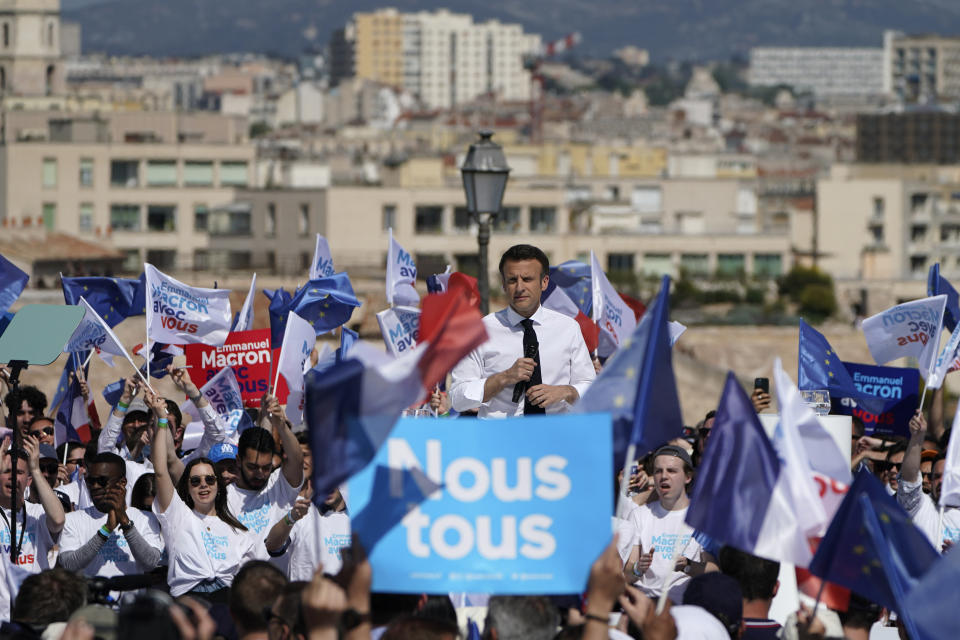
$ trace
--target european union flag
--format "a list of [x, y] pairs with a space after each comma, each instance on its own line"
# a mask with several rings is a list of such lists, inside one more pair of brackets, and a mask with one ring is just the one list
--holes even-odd
[[910, 617], [919, 633], [918, 640], [928, 640], [955, 637], [957, 612], [960, 611], [960, 590], [956, 589], [960, 581], [960, 553], [954, 550], [940, 558], [907, 594], [905, 609], [910, 612]]
[[943, 323], [947, 330], [952, 333], [960, 320], [960, 296], [948, 280], [940, 275], [940, 267], [939, 263], [935, 263], [929, 268], [927, 287], [928, 296], [934, 296], [943, 294], [947, 295], [947, 301], [944, 313]]
[[30, 276], [0, 254], [0, 315], [5, 314], [21, 294]]
[[561, 288], [587, 317], [591, 317], [592, 303], [592, 293], [591, 270], [590, 265], [576, 261], [568, 261], [550, 268], [550, 282], [554, 283]]
[[341, 336], [340, 345], [336, 353], [336, 361], [339, 362], [343, 360], [349, 350], [359, 339], [359, 334], [356, 332], [344, 326], [341, 329]]
[[643, 317], [632, 335], [628, 337], [607, 363], [577, 405], [576, 411], [580, 413], [611, 412], [613, 421], [615, 468], [623, 464], [629, 444], [636, 444], [638, 454], [646, 453], [674, 438], [682, 436], [683, 424], [673, 371], [668, 322], [670, 278], [664, 275], [658, 296]]
[[73, 305], [79, 304], [79, 300], [82, 296], [111, 328], [126, 318], [145, 314], [145, 279], [142, 274], [139, 279], [126, 279], [107, 277], [61, 277], [65, 303]]
[[881, 483], [868, 471], [861, 468], [843, 500], [808, 569], [813, 575], [848, 588], [864, 597], [885, 607], [895, 610], [909, 621], [910, 612], [904, 606], [904, 599], [939, 557], [923, 533], [912, 524], [908, 515], [886, 491]]
[[287, 314], [290, 309], [290, 304], [293, 296], [282, 288], [275, 289], [277, 290], [267, 289], [263, 290], [264, 295], [270, 300], [268, 311], [270, 320], [271, 338], [271, 344], [272, 348], [280, 348], [282, 344]]
[[359, 307], [360, 303], [356, 297], [348, 276], [344, 271], [328, 277], [311, 280], [297, 290], [290, 303], [290, 309], [309, 323], [318, 335], [342, 325], [349, 320], [354, 308]]
[[857, 404], [869, 412], [879, 415], [885, 411], [887, 402], [882, 399], [858, 390], [844, 364], [823, 335], [801, 319], [799, 327], [798, 386], [799, 390], [809, 390], [828, 389], [831, 396], [854, 398]]
[[730, 372], [717, 411], [708, 447], [706, 448], [685, 521], [702, 533], [751, 554], [757, 547], [768, 506], [772, 499], [781, 465], [777, 453], [766, 434], [749, 399], [732, 372]]

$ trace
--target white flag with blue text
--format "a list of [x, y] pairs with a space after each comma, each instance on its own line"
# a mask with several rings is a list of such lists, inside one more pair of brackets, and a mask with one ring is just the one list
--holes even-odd
[[631, 335], [636, 327], [636, 317], [633, 311], [623, 300], [610, 283], [596, 258], [595, 254], [591, 250], [591, 273], [593, 300], [592, 311], [593, 319], [598, 325], [599, 332], [598, 343], [598, 353], [600, 357], [608, 357], [618, 348], [623, 341]]
[[314, 280], [331, 276], [335, 273], [334, 266], [328, 242], [322, 235], [317, 234], [316, 239], [315, 250], [309, 273], [309, 279]]
[[146, 288], [146, 320], [148, 337], [157, 342], [168, 344], [200, 343], [212, 346], [222, 346], [229, 334], [232, 316], [228, 290], [191, 287], [161, 272], [149, 263], [144, 265]]
[[256, 272], [252, 277], [250, 287], [246, 298], [234, 324], [233, 331], [247, 331], [253, 329], [254, 309], [253, 302], [256, 289]]
[[901, 304], [863, 320], [862, 326], [868, 347], [877, 364], [884, 364], [901, 357], [914, 357], [918, 359], [918, 370], [925, 380], [929, 380], [935, 366], [939, 347], [939, 339], [942, 331], [944, 310], [947, 300], [947, 295], [938, 295]]
[[386, 287], [387, 301], [391, 306], [396, 305], [415, 307], [419, 305], [420, 297], [414, 286], [416, 281], [417, 271], [415, 262], [411, 254], [402, 248], [393, 237], [391, 227], [389, 235], [389, 243], [386, 270]]
[[421, 312], [416, 307], [397, 306], [377, 313], [376, 317], [382, 333], [388, 352], [396, 357], [416, 346]]

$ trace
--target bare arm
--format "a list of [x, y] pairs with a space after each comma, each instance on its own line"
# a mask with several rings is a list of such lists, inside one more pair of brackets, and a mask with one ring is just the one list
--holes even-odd
[[159, 505], [158, 512], [163, 513], [168, 508], [174, 496], [175, 488], [166, 464], [169, 434], [169, 430], [165, 425], [160, 427], [159, 420], [167, 418], [166, 404], [164, 400], [151, 392], [147, 392], [147, 402], [158, 421], [158, 426], [154, 433], [152, 445], [151, 456], [157, 483], [157, 494], [155, 498]]
[[922, 445], [926, 432], [926, 422], [920, 409], [909, 422], [910, 436], [901, 469], [901, 475], [904, 480], [911, 483], [917, 482], [919, 475]]
[[293, 487], [300, 487], [303, 480], [303, 458], [298, 441], [284, 418], [282, 409], [276, 396], [266, 394], [261, 401], [261, 406], [265, 408], [275, 432], [278, 433], [284, 452], [284, 459], [282, 467], [282, 472], [287, 482]]
[[28, 466], [32, 481], [32, 490], [37, 494], [46, 514], [46, 523], [51, 536], [56, 540], [65, 523], [65, 513], [62, 505], [39, 468], [39, 441], [31, 436], [26, 436], [23, 440], [23, 448], [28, 454]]

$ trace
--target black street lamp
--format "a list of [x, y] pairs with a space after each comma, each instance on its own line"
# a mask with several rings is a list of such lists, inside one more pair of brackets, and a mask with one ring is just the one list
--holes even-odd
[[489, 283], [488, 250], [491, 223], [500, 211], [504, 192], [510, 171], [501, 147], [491, 140], [493, 132], [488, 130], [480, 130], [480, 140], [471, 145], [460, 169], [462, 176], [468, 211], [478, 222], [479, 275], [478, 282], [482, 312], [485, 316], [489, 310]]

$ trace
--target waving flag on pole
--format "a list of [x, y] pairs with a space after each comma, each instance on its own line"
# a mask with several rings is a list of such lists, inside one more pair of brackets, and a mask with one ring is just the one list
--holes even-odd
[[30, 276], [0, 254], [0, 316], [6, 313], [20, 295], [25, 287]]
[[411, 255], [400, 246], [393, 237], [392, 227], [389, 232], [389, 243], [386, 270], [386, 288], [387, 302], [391, 305], [399, 305], [416, 307], [419, 303], [419, 295], [414, 287], [417, 275], [416, 263]]
[[593, 303], [591, 265], [576, 261], [568, 261], [550, 268], [550, 281], [563, 290], [584, 315], [592, 316]]
[[871, 394], [864, 393], [859, 390], [839, 357], [822, 334], [801, 319], [799, 327], [798, 354], [798, 387], [803, 390], [811, 390], [828, 389], [831, 395], [852, 398], [867, 411], [878, 415], [884, 412], [886, 401]]
[[376, 318], [388, 352], [395, 357], [416, 346], [421, 312], [417, 307], [395, 306], [376, 313]]
[[66, 304], [78, 304], [80, 297], [85, 298], [89, 304], [112, 329], [126, 318], [145, 315], [145, 273], [137, 279], [127, 279], [107, 277], [60, 277]]
[[[227, 436], [230, 441], [235, 443], [239, 433], [251, 426], [252, 422], [245, 410], [238, 382], [232, 367], [228, 366], [222, 369], [200, 388], [200, 392], [207, 400], [216, 413], [221, 416], [226, 427]], [[182, 411], [193, 417], [194, 421], [200, 421], [200, 414], [192, 400], [188, 399], [181, 407]]]
[[948, 331], [953, 332], [960, 321], [960, 295], [950, 283], [948, 280], [940, 275], [940, 263], [934, 263], [928, 271], [927, 294], [930, 297], [941, 295], [947, 295], [947, 301], [944, 316], [944, 325]]
[[426, 280], [427, 291], [431, 294], [446, 292], [452, 269], [450, 265], [447, 265], [445, 271], [441, 274], [436, 274], [429, 276]]
[[932, 640], [955, 637], [957, 612], [960, 611], [960, 591], [956, 588], [960, 581], [960, 554], [954, 550], [935, 562], [909, 590], [906, 596], [904, 609], [908, 611], [915, 626], [913, 638], [920, 640]]
[[636, 316], [633, 309], [624, 301], [608, 281], [596, 258], [595, 254], [591, 253], [592, 297], [593, 319], [598, 325], [599, 330], [598, 353], [600, 357], [608, 357], [619, 347], [624, 339], [631, 334], [636, 327]]
[[341, 272], [328, 277], [312, 280], [297, 290], [290, 302], [289, 308], [313, 327], [316, 335], [335, 329], [349, 321], [354, 309], [360, 305], [346, 272]]
[[942, 330], [945, 307], [947, 302], [947, 295], [940, 295], [909, 302], [898, 305], [864, 320], [862, 326], [869, 349], [877, 364], [884, 364], [900, 357], [917, 357], [920, 374], [927, 380], [932, 372], [939, 350], [939, 338]]
[[84, 309], [85, 315], [65, 345], [63, 351], [69, 353], [80, 353], [92, 350], [102, 351], [108, 354], [124, 357], [136, 371], [137, 367], [132, 359], [120, 342], [118, 337], [93, 308], [81, 296], [79, 305]]
[[270, 300], [268, 311], [270, 321], [271, 337], [271, 348], [279, 348], [282, 343], [287, 314], [291, 308], [293, 296], [281, 287], [275, 290], [264, 289], [263, 294]]
[[437, 384], [444, 381], [448, 372], [459, 362], [462, 357], [486, 341], [488, 337], [480, 310], [471, 304], [468, 298], [458, 291], [452, 290], [444, 294], [430, 296], [424, 300], [417, 339], [417, 343], [425, 343], [429, 346], [419, 364], [425, 388], [431, 389]]
[[321, 278], [329, 277], [336, 273], [333, 262], [328, 242], [322, 235], [317, 234], [316, 239], [315, 250], [309, 274], [309, 280], [315, 280]]
[[547, 288], [541, 295], [541, 306], [556, 311], [576, 320], [580, 327], [583, 338], [588, 350], [592, 355], [598, 348], [598, 331], [596, 323], [589, 317], [583, 313], [564, 290], [558, 286], [554, 280], [550, 278]]
[[254, 313], [254, 299], [256, 288], [256, 273], [253, 273], [249, 290], [242, 307], [235, 318], [230, 331], [247, 331], [253, 329]]
[[221, 347], [228, 336], [232, 318], [229, 296], [230, 291], [225, 289], [210, 289], [191, 287], [161, 272], [150, 264], [145, 264], [147, 295], [147, 329], [149, 338], [158, 342], [173, 344], [198, 343]]
[[951, 433], [945, 457], [939, 501], [940, 507], [960, 507], [960, 407], [959, 405], [952, 424]]
[[633, 334], [627, 338], [622, 346], [606, 364], [574, 409], [578, 413], [610, 412], [613, 419], [615, 465], [622, 465], [629, 445], [636, 445], [637, 453], [641, 455], [673, 439], [682, 435], [683, 423], [672, 365], [669, 325], [667, 319], [669, 311], [669, 277], [664, 276], [659, 293]]
[[[302, 420], [304, 381], [304, 375], [310, 367], [310, 355], [316, 344], [316, 335], [312, 326], [295, 312], [289, 311], [286, 326], [277, 366], [277, 378], [282, 374], [286, 381], [289, 392], [287, 400], [287, 414], [295, 424], [299, 424]], [[273, 388], [277, 389], [275, 380]]]

